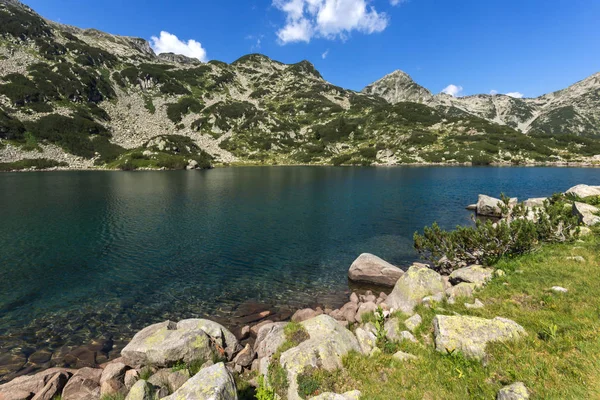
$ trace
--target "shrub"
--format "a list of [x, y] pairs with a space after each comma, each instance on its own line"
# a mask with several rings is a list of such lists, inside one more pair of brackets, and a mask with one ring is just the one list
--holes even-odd
[[183, 116], [191, 112], [196, 113], [200, 112], [203, 106], [199, 101], [193, 98], [189, 97], [182, 97], [177, 103], [169, 104], [167, 107], [167, 115], [169, 119], [175, 123], [181, 122]]
[[25, 134], [25, 128], [21, 122], [17, 119], [10, 116], [2, 110], [0, 108], [0, 138], [4, 139], [13, 140], [21, 142], [25, 139], [24, 132]]
[[69, 166], [64, 162], [59, 162], [54, 160], [46, 159], [25, 159], [16, 162], [8, 163], [0, 163], [0, 171], [22, 170], [27, 169], [45, 169], [63, 166]]
[[414, 239], [416, 250], [426, 259], [432, 262], [442, 272], [447, 273], [458, 268], [473, 264], [491, 265], [502, 257], [519, 255], [533, 251], [541, 242], [560, 242], [571, 241], [578, 234], [577, 219], [565, 206], [564, 196], [556, 195], [545, 202], [544, 206], [535, 212], [535, 218], [527, 218], [528, 209], [522, 203], [509, 209], [509, 199], [503, 195], [501, 206], [504, 218], [496, 223], [489, 220], [485, 221], [477, 220], [474, 227], [458, 227], [453, 231], [442, 230], [437, 224], [425, 228], [423, 236], [415, 232]]

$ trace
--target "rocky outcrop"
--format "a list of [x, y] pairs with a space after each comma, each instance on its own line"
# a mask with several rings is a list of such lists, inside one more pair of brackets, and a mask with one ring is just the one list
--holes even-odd
[[589, 226], [594, 226], [600, 223], [600, 208], [587, 204], [578, 202], [574, 202], [573, 207], [573, 214], [577, 216], [582, 224]]
[[496, 400], [529, 400], [529, 393], [524, 383], [520, 382], [516, 382], [508, 386], [503, 387], [497, 394]]
[[351, 281], [369, 283], [377, 285], [390, 286], [394, 286], [397, 281], [403, 274], [402, 270], [374, 255], [367, 253], [363, 253], [353, 262], [348, 272], [348, 276]]
[[201, 370], [193, 377], [189, 380], [174, 393], [164, 399], [169, 400], [178, 400], [182, 399], [189, 400], [237, 400], [237, 391], [234, 378], [222, 362], [209, 367]]
[[392, 293], [386, 298], [386, 304], [393, 309], [402, 311], [407, 314], [412, 314], [416, 305], [420, 304], [424, 297], [438, 294], [444, 292], [444, 282], [440, 274], [422, 264], [413, 264], [401, 278], [397, 282]]
[[438, 315], [433, 319], [436, 350], [444, 353], [455, 351], [460, 351], [468, 357], [479, 359], [484, 359], [486, 345], [491, 342], [498, 342], [516, 340], [526, 335], [525, 329], [515, 322], [504, 318], [497, 317], [491, 320], [477, 317], [465, 316], [450, 316]]

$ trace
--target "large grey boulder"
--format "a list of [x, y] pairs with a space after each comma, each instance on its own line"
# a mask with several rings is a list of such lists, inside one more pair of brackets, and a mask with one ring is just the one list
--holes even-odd
[[364, 253], [359, 256], [352, 264], [348, 272], [348, 276], [351, 281], [368, 283], [386, 286], [394, 286], [398, 279], [403, 275], [403, 271], [399, 268], [372, 254]]
[[128, 366], [121, 362], [110, 362], [104, 369], [101, 376], [100, 382], [102, 395], [113, 395], [122, 391], [126, 390], [125, 383], [125, 375], [126, 371], [130, 369]]
[[600, 215], [599, 217], [600, 210], [599, 208], [588, 204], [578, 202], [574, 202], [573, 207], [573, 214], [577, 216], [582, 224], [588, 226], [592, 226], [600, 224]]
[[122, 350], [121, 354], [127, 364], [132, 366], [151, 365], [158, 367], [167, 367], [179, 362], [192, 363], [192, 362], [211, 359], [215, 352], [225, 352], [230, 360], [240, 346], [234, 335], [221, 325], [209, 320], [197, 319], [189, 319], [176, 323], [168, 321], [152, 325], [138, 332], [127, 346]]
[[[62, 393], [63, 388], [65, 387], [71, 375], [65, 372], [60, 372], [55, 375], [48, 382], [41, 391], [37, 392], [35, 396], [31, 400], [52, 400]], [[0, 393], [0, 399], [2, 399], [2, 395]]]
[[449, 277], [451, 284], [457, 284], [462, 282], [471, 283], [475, 284], [479, 286], [483, 286], [492, 279], [493, 275], [493, 269], [485, 268], [480, 265], [473, 265], [458, 269], [452, 272]]
[[271, 357], [277, 350], [286, 340], [284, 329], [287, 324], [286, 322], [279, 322], [265, 325], [259, 330], [256, 341], [254, 345], [254, 350], [258, 358]]
[[534, 208], [538, 208], [543, 207], [544, 203], [547, 199], [546, 197], [541, 197], [543, 198], [531, 198], [524, 201], [523, 202], [524, 206], [532, 209]]
[[329, 393], [324, 393], [315, 397], [310, 398], [310, 400], [359, 400], [361, 397], [361, 392], [357, 390], [347, 392], [343, 394], [339, 394], [328, 392]]
[[503, 318], [497, 317], [491, 320], [477, 317], [465, 316], [450, 316], [438, 315], [433, 319], [436, 350], [441, 352], [460, 351], [468, 357], [478, 359], [482, 359], [485, 355], [485, 349], [487, 344], [491, 342], [499, 342], [516, 340], [527, 335], [526, 330], [514, 321]]
[[100, 380], [102, 373], [102, 369], [94, 369], [86, 367], [79, 370], [73, 375], [64, 388], [62, 395], [62, 400], [92, 400], [100, 398]]
[[600, 196], [600, 186], [592, 186], [581, 184], [573, 187], [567, 190], [565, 194], [570, 194], [582, 198], [593, 196]]
[[[481, 194], [480, 194], [478, 198], [477, 207], [476, 211], [478, 215], [492, 217], [502, 217], [502, 213], [499, 205], [503, 201], [500, 199]], [[511, 198], [509, 204], [514, 205], [519, 201], [515, 198]]]
[[127, 396], [125, 400], [151, 400], [153, 399], [151, 386], [144, 380], [138, 380], [132, 387]]
[[529, 393], [525, 385], [521, 382], [517, 382], [507, 386], [506, 386], [498, 391], [496, 399], [499, 400], [529, 400]]
[[376, 343], [377, 339], [374, 333], [371, 332], [359, 327], [356, 329], [355, 333], [361, 349], [362, 353], [366, 355], [370, 354], [374, 347], [376, 347]]
[[320, 368], [330, 371], [338, 369], [343, 367], [342, 358], [351, 351], [361, 352], [361, 348], [357, 339], [349, 330], [343, 327], [334, 319], [326, 315], [322, 315], [301, 323], [309, 335], [309, 339], [286, 351], [281, 355], [280, 364], [286, 371], [289, 385], [288, 394], [288, 400], [296, 400], [300, 399], [298, 392], [297, 376], [309, 367]]
[[237, 391], [234, 379], [230, 372], [223, 363], [219, 363], [210, 367], [200, 370], [195, 376], [190, 379], [173, 394], [164, 398], [167, 400], [237, 400]]
[[386, 299], [386, 304], [395, 310], [399, 310], [407, 314], [413, 314], [416, 305], [421, 304], [423, 297], [436, 295], [444, 292], [444, 282], [440, 274], [422, 264], [413, 264], [408, 270], [397, 282], [392, 292]]

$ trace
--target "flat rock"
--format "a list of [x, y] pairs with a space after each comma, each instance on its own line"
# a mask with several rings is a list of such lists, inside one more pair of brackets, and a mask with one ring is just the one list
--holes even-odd
[[456, 350], [462, 352], [465, 356], [477, 359], [482, 359], [485, 355], [485, 349], [487, 344], [491, 342], [499, 342], [516, 340], [527, 335], [523, 327], [513, 321], [503, 318], [497, 317], [491, 320], [477, 317], [465, 316], [450, 316], [438, 315], [433, 319], [436, 349], [441, 352], [447, 352]]
[[485, 307], [484, 303], [482, 303], [479, 299], [475, 299], [474, 303], [470, 304], [468, 303], [464, 303], [464, 306], [468, 309], [480, 309]]
[[528, 400], [530, 396], [528, 391], [525, 385], [521, 382], [517, 382], [507, 386], [506, 386], [498, 391], [496, 399], [499, 400]]
[[422, 299], [427, 296], [437, 295], [444, 292], [444, 282], [440, 274], [433, 270], [422, 264], [413, 264], [408, 270], [397, 282], [392, 292], [386, 299], [386, 304], [395, 310], [399, 310], [407, 314], [413, 314], [415, 307], [422, 302]]
[[26, 393], [39, 393], [54, 376], [60, 373], [66, 373], [70, 378], [77, 370], [62, 368], [51, 368], [33, 375], [29, 375], [18, 377], [4, 384], [0, 385], [0, 399], [2, 399], [2, 395], [7, 396], [7, 395], [18, 391]]
[[280, 362], [282, 367], [286, 370], [289, 384], [288, 395], [288, 400], [300, 400], [298, 393], [297, 375], [302, 372], [308, 367], [321, 368], [332, 371], [343, 367], [342, 358], [351, 351], [361, 352], [361, 348], [357, 338], [347, 329], [343, 327], [334, 319], [325, 315], [321, 315], [301, 323], [309, 335], [309, 339], [286, 351], [281, 355]]
[[167, 400], [237, 400], [237, 391], [235, 382], [233, 377], [223, 363], [219, 363], [210, 367], [200, 370], [196, 375], [191, 378], [173, 394], [164, 398]]
[[[32, 400], [52, 400], [56, 397], [61, 394], [63, 390], [71, 376], [70, 373], [63, 372], [59, 372], [52, 377], [44, 387], [42, 390], [36, 393]], [[0, 398], [2, 398], [1, 394]]]
[[343, 394], [338, 394], [329, 392], [321, 394], [315, 397], [309, 398], [312, 400], [359, 400], [361, 397], [361, 392], [357, 390], [353, 391], [347, 392]]
[[473, 283], [481, 286], [484, 285], [492, 279], [493, 275], [493, 269], [485, 268], [480, 265], [473, 265], [458, 269], [452, 272], [449, 277], [450, 282], [455, 285], [462, 282]]
[[418, 358], [416, 356], [411, 354], [400, 351], [399, 351], [392, 356], [392, 357], [397, 360], [404, 361], [410, 361], [415, 360]]
[[567, 190], [566, 194], [574, 195], [583, 199], [584, 198], [592, 196], [600, 196], [600, 186], [592, 186], [581, 184], [573, 187]]
[[390, 286], [394, 286], [398, 279], [405, 273], [399, 268], [372, 254], [367, 253], [363, 253], [353, 262], [348, 272], [348, 276], [351, 281], [369, 283], [377, 285]]
[[600, 216], [598, 215], [600, 212], [600, 208], [587, 204], [578, 202], [574, 202], [573, 207], [573, 214], [577, 216], [582, 224], [589, 226], [594, 226], [600, 223]]

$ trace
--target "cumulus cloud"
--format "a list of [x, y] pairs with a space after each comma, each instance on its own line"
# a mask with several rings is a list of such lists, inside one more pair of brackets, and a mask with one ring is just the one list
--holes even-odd
[[522, 93], [518, 92], [510, 92], [505, 94], [507, 95], [507, 96], [515, 98], [522, 98], [525, 96]]
[[374, 7], [368, 5], [369, 0], [273, 0], [273, 6], [285, 13], [286, 17], [286, 25], [276, 32], [280, 43], [285, 44], [295, 42], [309, 42], [314, 37], [324, 38], [332, 40], [338, 38], [345, 40], [352, 31], [370, 34], [383, 31], [388, 25], [389, 21], [386, 14], [377, 12]]
[[182, 41], [175, 35], [165, 31], [161, 31], [159, 37], [153, 36], [151, 38], [151, 46], [157, 54], [166, 53], [173, 53], [182, 55], [193, 58], [196, 58], [201, 61], [206, 61], [207, 58], [206, 51], [199, 42], [191, 39], [186, 42]]
[[451, 84], [442, 90], [442, 93], [445, 93], [450, 95], [454, 97], [456, 97], [463, 91], [463, 87], [452, 84]]
[[498, 94], [498, 91], [496, 90], [491, 90], [490, 92], [490, 96], [491, 95], [493, 96]]

